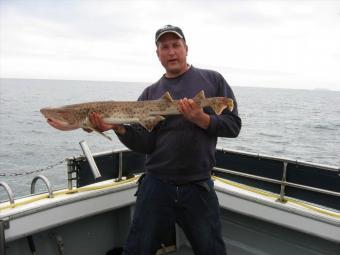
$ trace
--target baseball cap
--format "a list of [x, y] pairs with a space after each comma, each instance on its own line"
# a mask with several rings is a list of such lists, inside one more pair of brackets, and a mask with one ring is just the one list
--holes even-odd
[[181, 29], [178, 27], [170, 25], [165, 25], [165, 26], [157, 30], [157, 31], [155, 35], [155, 43], [157, 43], [157, 42], [161, 36], [167, 33], [173, 33], [177, 35], [179, 37], [185, 41], [185, 38], [183, 33]]

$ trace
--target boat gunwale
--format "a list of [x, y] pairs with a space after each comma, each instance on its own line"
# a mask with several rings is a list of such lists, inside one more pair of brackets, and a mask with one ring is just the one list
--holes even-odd
[[[13, 219], [20, 218], [33, 213], [39, 212], [53, 208], [70, 204], [75, 202], [82, 201], [102, 196], [109, 194], [127, 190], [131, 188], [135, 188], [137, 185], [136, 181], [124, 183], [120, 185], [109, 187], [99, 188], [87, 191], [79, 192], [72, 192], [72, 190], [66, 189], [61, 189], [54, 192], [63, 192], [59, 195], [65, 197], [57, 201], [49, 203], [39, 205], [33, 208], [25, 208], [18, 206], [18, 208], [12, 207], [7, 208], [5, 212], [0, 212], [0, 219], [9, 219], [7, 218]], [[48, 193], [44, 193], [36, 194], [31, 194], [30, 196], [24, 197], [26, 198], [43, 195], [46, 196], [36, 201], [31, 202], [33, 203], [46, 199], [46, 201], [50, 200], [51, 201], [58, 199], [59, 194], [53, 199], [48, 198]], [[85, 186], [81, 188], [93, 186], [94, 184]], [[113, 180], [106, 180], [102, 182], [114, 181]], [[16, 208], [17, 212], [13, 212]], [[67, 198], [64, 196], [69, 196]]]
[[[303, 216], [326, 223], [340, 227], [340, 219], [330, 216], [326, 217], [319, 213], [315, 213], [310, 210], [307, 212], [299, 208], [295, 208], [291, 206], [288, 206], [284, 203], [276, 201], [273, 201], [266, 199], [262, 196], [257, 194], [257, 197], [253, 196], [237, 191], [223, 187], [217, 186], [215, 184], [215, 190], [219, 191], [223, 193], [235, 196], [239, 198], [254, 202], [270, 207], [281, 210], [298, 215]], [[320, 207], [316, 204], [315, 207], [320, 208], [326, 211], [330, 211], [334, 213], [330, 208]], [[340, 212], [335, 211], [335, 213], [339, 213], [340, 217]], [[304, 203], [306, 201], [300, 200]], [[227, 208], [231, 210], [233, 208]], [[271, 193], [274, 195], [276, 193]], [[252, 193], [256, 194], [255, 192]], [[224, 184], [227, 185], [229, 184]], [[249, 185], [244, 185], [247, 186]], [[267, 192], [270, 193], [272, 192]], [[251, 215], [253, 214], [248, 214]]]

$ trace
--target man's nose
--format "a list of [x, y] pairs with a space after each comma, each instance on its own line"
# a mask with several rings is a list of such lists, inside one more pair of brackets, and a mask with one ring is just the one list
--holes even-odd
[[168, 54], [170, 55], [174, 55], [175, 53], [175, 49], [171, 47], [170, 49], [169, 47], [169, 51]]

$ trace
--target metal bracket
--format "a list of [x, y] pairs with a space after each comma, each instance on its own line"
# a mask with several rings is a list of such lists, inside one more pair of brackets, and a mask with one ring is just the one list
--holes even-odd
[[74, 158], [68, 158], [66, 159], [67, 165], [67, 172], [68, 180], [67, 178], [68, 185], [68, 189], [71, 190], [72, 190], [73, 186], [73, 180], [77, 180], [77, 178], [73, 178], [73, 173], [76, 172], [75, 170], [72, 162], [74, 162]]
[[2, 224], [2, 225], [5, 230], [10, 228], [10, 223], [9, 218], [5, 218], [5, 219], [0, 220], [0, 224]]
[[50, 238], [55, 240], [58, 248], [58, 253], [59, 255], [63, 255], [65, 254], [64, 251], [64, 241], [63, 237], [59, 234], [53, 231], [54, 232], [50, 232], [48, 235]]

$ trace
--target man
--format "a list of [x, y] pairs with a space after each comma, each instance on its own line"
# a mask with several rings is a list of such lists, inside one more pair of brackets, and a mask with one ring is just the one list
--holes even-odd
[[[182, 29], [171, 25], [167, 25], [156, 32], [155, 40], [157, 49], [156, 53], [165, 70], [165, 74], [155, 83], [144, 90], [139, 100], [151, 100], [160, 98], [167, 90], [174, 99], [181, 99], [178, 106], [182, 115], [168, 117], [163, 121], [150, 133], [138, 125], [108, 125], [102, 122], [99, 115], [95, 113], [90, 118], [96, 129], [103, 131], [113, 129], [124, 144], [130, 149], [147, 154], [145, 165], [146, 176], [141, 180], [137, 194], [136, 208], [133, 221], [123, 254], [154, 255], [161, 245], [163, 235], [169, 231], [176, 222], [182, 228], [191, 244], [193, 250], [196, 255], [204, 255], [211, 254], [215, 255], [226, 254], [226, 249], [222, 238], [219, 206], [211, 178], [211, 170], [215, 163], [215, 153], [217, 137], [237, 137], [241, 128], [241, 120], [238, 116], [236, 100], [231, 89], [222, 76], [217, 72], [195, 68], [187, 63], [188, 48]], [[235, 102], [233, 113], [226, 110], [219, 117], [210, 109], [201, 109], [192, 99], [201, 89], [209, 97], [223, 96], [232, 98]]]
[[[188, 45], [181, 29], [170, 24], [156, 31], [155, 41], [157, 49], [156, 53], [165, 70], [165, 74], [155, 83], [144, 90], [138, 100], [150, 100], [159, 99], [167, 90], [174, 99], [180, 99], [178, 107], [182, 115], [169, 116], [158, 124], [150, 133], [139, 125], [109, 125], [103, 122], [99, 114], [95, 113], [91, 114], [90, 119], [95, 129], [101, 132], [113, 129], [124, 144], [132, 150], [146, 154], [145, 170], [146, 174], [140, 179], [134, 216], [123, 254], [130, 255], [153, 255], [161, 246], [164, 234], [170, 231], [176, 223], [183, 229], [196, 255], [219, 255], [226, 254], [226, 249], [222, 238], [219, 205], [211, 177], [211, 171], [215, 163], [215, 154], [217, 137], [237, 137], [241, 128], [241, 120], [238, 116], [237, 105], [233, 92], [221, 74], [214, 71], [195, 68], [187, 63]], [[235, 104], [233, 112], [226, 110], [220, 115], [216, 115], [210, 108], [202, 109], [191, 99], [202, 89], [207, 97], [223, 96], [232, 98]]]

